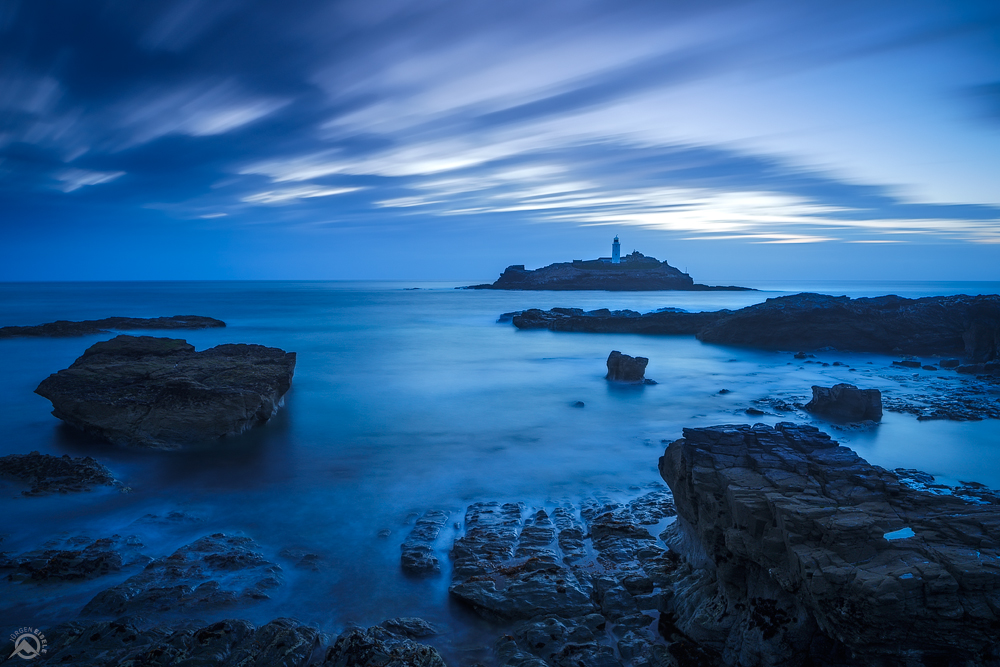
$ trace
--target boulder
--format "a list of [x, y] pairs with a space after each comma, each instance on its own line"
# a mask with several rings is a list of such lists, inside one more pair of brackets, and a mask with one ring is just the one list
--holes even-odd
[[49, 493], [62, 493], [88, 491], [97, 486], [117, 487], [123, 491], [129, 490], [115, 478], [107, 467], [90, 457], [52, 456], [35, 451], [25, 455], [11, 455], [0, 457], [0, 478], [5, 478], [27, 485], [28, 489], [21, 492], [25, 495], [41, 495]]
[[644, 357], [634, 357], [620, 353], [619, 351], [612, 351], [609, 356], [606, 363], [608, 371], [605, 379], [607, 379], [619, 382], [640, 383], [645, 382], [644, 373], [649, 360]]
[[842, 383], [829, 387], [812, 386], [813, 395], [812, 400], [804, 406], [806, 410], [833, 420], [847, 422], [855, 422], [868, 420], [879, 421], [883, 415], [881, 393], [878, 389], [860, 389], [853, 385]]
[[92, 346], [68, 368], [50, 376], [39, 385], [35, 392], [53, 402], [54, 416], [79, 429], [117, 444], [157, 448], [171, 448], [237, 434], [269, 420], [276, 412], [283, 396], [290, 387], [295, 364], [295, 355], [276, 348], [243, 344], [222, 345], [200, 352], [183, 340], [122, 335]]
[[910, 665], [993, 665], [1000, 655], [1000, 567], [1000, 506], [978, 498], [933, 494], [901, 483], [896, 474], [871, 465], [814, 427], [781, 423], [684, 429], [684, 437], [669, 444], [659, 464], [660, 474], [672, 489], [678, 518], [661, 536], [686, 562], [674, 572], [661, 608], [661, 619], [701, 646], [721, 655], [723, 664], [748, 666], [825, 664], [899, 666]]

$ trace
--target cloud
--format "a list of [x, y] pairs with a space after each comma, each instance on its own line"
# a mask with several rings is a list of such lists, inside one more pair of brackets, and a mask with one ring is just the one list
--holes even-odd
[[290, 203], [296, 200], [317, 198], [345, 194], [358, 191], [360, 187], [339, 187], [335, 188], [316, 186], [303, 186], [303, 187], [266, 191], [243, 197], [241, 201], [254, 204], [283, 204]]
[[72, 192], [86, 186], [96, 185], [110, 182], [124, 175], [126, 173], [121, 171], [113, 172], [107, 172], [91, 171], [80, 169], [66, 169], [55, 174], [55, 178], [62, 183], [57, 188], [67, 193]]

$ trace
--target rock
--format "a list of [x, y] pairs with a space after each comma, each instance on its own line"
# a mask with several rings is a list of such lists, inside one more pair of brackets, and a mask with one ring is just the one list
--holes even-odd
[[397, 635], [413, 638], [421, 638], [438, 634], [438, 630], [431, 624], [421, 618], [411, 617], [399, 617], [381, 622], [382, 627]]
[[662, 535], [670, 547], [683, 556], [684, 564], [673, 572], [661, 609], [661, 630], [669, 633], [671, 626], [704, 649], [721, 655], [723, 664], [782, 665], [829, 664], [830, 656], [842, 656], [836, 664], [876, 664], [884, 666], [994, 664], [1000, 652], [998, 593], [1000, 589], [1000, 506], [935, 495], [903, 485], [895, 474], [869, 464], [813, 427], [782, 423], [775, 427], [735, 425], [684, 430], [684, 437], [668, 445], [659, 468], [673, 493], [679, 519]]
[[612, 351], [609, 356], [606, 362], [608, 371], [605, 379], [607, 379], [619, 382], [638, 383], [645, 383], [644, 372], [648, 362], [648, 358], [642, 357], [633, 357], [623, 354], [618, 351]]
[[440, 573], [439, 561], [433, 552], [433, 546], [448, 518], [448, 513], [440, 510], [432, 510], [427, 512], [418, 520], [407, 538], [401, 546], [401, 566], [403, 570], [409, 573], [418, 575]]
[[52, 493], [64, 493], [88, 491], [95, 487], [102, 486], [116, 487], [124, 491], [129, 490], [123, 484], [113, 477], [110, 470], [89, 456], [82, 458], [65, 455], [58, 457], [34, 451], [26, 455], [11, 455], [0, 457], [0, 477], [15, 480], [31, 487], [22, 494], [31, 496]]
[[117, 571], [128, 565], [150, 560], [139, 552], [143, 545], [137, 537], [122, 538], [116, 535], [108, 538], [93, 540], [83, 537], [66, 540], [53, 540], [43, 548], [6, 559], [0, 556], [0, 570], [11, 570], [7, 575], [7, 580], [25, 582], [76, 581], [96, 578]]
[[961, 363], [959, 359], [942, 359], [939, 364], [940, 367], [946, 369], [953, 369], [958, 367]]
[[412, 641], [407, 637], [394, 633], [383, 627], [376, 626], [366, 629], [355, 629], [349, 630], [338, 637], [333, 646], [328, 649], [321, 665], [325, 667], [445, 667], [444, 661], [435, 648]]
[[802, 294], [775, 298], [738, 310], [695, 313], [658, 312], [641, 315], [632, 311], [593, 311], [586, 313], [579, 309], [526, 310], [511, 320], [520, 329], [546, 328], [551, 330], [605, 333], [694, 334], [703, 342], [778, 350], [798, 349], [797, 359], [806, 357], [804, 350], [830, 349], [888, 354], [964, 356], [973, 362], [983, 363], [1000, 359], [1000, 295], [932, 297], [909, 299], [893, 296], [854, 299], [816, 294]]
[[745, 410], [746, 414], [750, 416], [761, 416], [766, 414], [764, 411], [754, 407], [750, 407]]
[[226, 327], [225, 322], [208, 317], [190, 315], [153, 318], [139, 318], [113, 317], [104, 319], [73, 322], [64, 320], [33, 326], [12, 326], [0, 327], [0, 338], [25, 337], [62, 337], [92, 335], [118, 330], [196, 329]]
[[581, 408], [585, 407], [585, 403], [582, 401], [576, 401], [572, 403], [569, 405], [576, 408]]
[[244, 620], [224, 620], [196, 629], [170, 629], [157, 625], [147, 626], [141, 619], [129, 617], [111, 621], [87, 624], [76, 622], [58, 626], [47, 633], [49, 652], [39, 660], [39, 664], [69, 664], [79, 667], [115, 667], [122, 665], [215, 665], [222, 667], [269, 667], [273, 665], [288, 667], [305, 667], [325, 637], [315, 629], [290, 619], [278, 618], [258, 628]]
[[250, 538], [219, 533], [204, 537], [177, 550], [169, 556], [153, 560], [142, 571], [123, 582], [96, 595], [83, 609], [81, 615], [113, 617], [123, 615], [148, 614], [183, 610], [188, 613], [268, 599], [268, 591], [280, 585], [280, 568], [267, 560], [257, 551], [257, 546]]
[[882, 418], [882, 407], [881, 392], [876, 389], [860, 389], [853, 385], [842, 383], [831, 388], [816, 386], [812, 387], [813, 395], [812, 400], [804, 406], [806, 410], [829, 418], [837, 421], [850, 422], [857, 422], [869, 420], [876, 421]]
[[182, 339], [122, 336], [93, 345], [68, 368], [50, 376], [39, 385], [35, 392], [52, 401], [54, 415], [72, 426], [117, 444], [159, 448], [170, 448], [237, 434], [269, 420], [277, 410], [282, 397], [289, 388], [294, 370], [295, 354], [257, 345], [237, 344], [221, 345], [198, 353]]
[[893, 361], [891, 365], [898, 366], [908, 368], [920, 368], [922, 365], [920, 361], [916, 359], [905, 359], [898, 361]]
[[465, 289], [532, 290], [594, 290], [627, 291], [672, 290], [699, 291], [712, 290], [745, 291], [750, 289], [735, 286], [720, 287], [695, 284], [689, 275], [668, 264], [638, 252], [622, 257], [620, 265], [600, 260], [576, 260], [572, 262], [556, 263], [534, 270], [526, 270], [524, 265], [510, 265], [494, 283], [469, 286]]
[[725, 389], [720, 389], [718, 393], [720, 395], [725, 395], [731, 393], [731, 390], [727, 389], [723, 388]]

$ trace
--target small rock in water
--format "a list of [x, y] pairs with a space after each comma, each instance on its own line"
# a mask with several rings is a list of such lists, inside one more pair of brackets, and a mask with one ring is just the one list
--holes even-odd
[[893, 361], [891, 365], [909, 368], [920, 368], [922, 364], [920, 361], [914, 358], [907, 358], [900, 361]]
[[630, 383], [641, 383], [645, 382], [644, 373], [649, 360], [644, 357], [633, 357], [623, 354], [618, 351], [612, 351], [609, 356], [606, 363], [608, 371], [605, 379], [614, 381]]
[[406, 540], [401, 546], [401, 566], [404, 571], [413, 574], [421, 575], [432, 574], [440, 572], [440, 566], [438, 558], [434, 555], [433, 546], [448, 518], [448, 513], [440, 510], [429, 510], [417, 521]]
[[950, 369], [957, 368], [961, 363], [959, 359], [944, 359], [940, 361], [939, 366], [942, 368]]
[[812, 386], [813, 394], [812, 400], [805, 406], [805, 410], [836, 420], [848, 422], [859, 422], [869, 420], [879, 420], [882, 416], [882, 405], [881, 392], [876, 389], [860, 389], [852, 384], [840, 383], [831, 388], [816, 386]]
[[752, 407], [748, 407], [745, 411], [747, 415], [756, 416], [764, 415], [766, 413], [759, 409]]
[[731, 393], [731, 390], [727, 389], [724, 388], [724, 389], [719, 390], [718, 394], [723, 395]]
[[936, 371], [939, 369], [935, 366], [931, 365], [925, 365], [921, 367], [924, 370], [932, 371]]
[[58, 457], [34, 451], [26, 455], [11, 455], [0, 457], [0, 478], [12, 479], [31, 486], [28, 490], [21, 491], [25, 495], [33, 496], [51, 493], [64, 493], [88, 491], [97, 486], [116, 486], [126, 492], [126, 487], [113, 477], [109, 469], [91, 457], [82, 458], [65, 455]]
[[576, 401], [572, 403], [571, 402], [571, 407], [580, 408], [581, 408], [585, 407], [585, 403], [582, 401]]

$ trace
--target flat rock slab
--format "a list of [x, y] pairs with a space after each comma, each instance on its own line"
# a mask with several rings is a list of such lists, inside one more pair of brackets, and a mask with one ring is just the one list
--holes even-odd
[[679, 519], [662, 535], [669, 546], [684, 556], [687, 564], [672, 581], [669, 602], [662, 608], [685, 635], [721, 654], [726, 665], [809, 665], [811, 652], [854, 656], [843, 664], [915, 665], [920, 664], [993, 664], [1000, 649], [1000, 510], [989, 494], [940, 495], [933, 492], [931, 477], [910, 471], [904, 477], [871, 465], [817, 429], [785, 422], [775, 425], [729, 425], [684, 430], [684, 437], [670, 444], [660, 462], [660, 473], [672, 489]]
[[26, 455], [11, 455], [0, 457], [0, 477], [16, 481], [29, 486], [27, 490], [21, 491], [25, 495], [42, 495], [50, 493], [63, 493], [87, 491], [100, 486], [111, 486], [126, 490], [124, 486], [114, 477], [109, 469], [91, 457], [71, 457], [67, 455], [59, 457], [40, 453], [36, 451]]
[[129, 330], [160, 330], [218, 328], [226, 326], [225, 322], [209, 317], [189, 315], [181, 316], [150, 318], [111, 317], [98, 320], [74, 321], [63, 320], [32, 326], [10, 326], [0, 327], [0, 338], [27, 337], [63, 337], [80, 336], [104, 333], [114, 330], [120, 331]]
[[238, 434], [254, 426], [265, 423], [276, 413], [282, 397], [290, 388], [296, 356], [277, 348], [243, 344], [225, 344], [198, 353], [185, 340], [121, 335], [113, 339], [93, 345], [68, 368], [50, 376], [39, 385], [35, 392], [52, 401], [54, 415], [68, 424], [116, 444], [167, 449]]
[[46, 544], [43, 548], [8, 558], [0, 554], [0, 575], [5, 575], [9, 581], [30, 582], [72, 581], [97, 578], [118, 571], [130, 565], [151, 560], [141, 553], [142, 543], [136, 536], [121, 537], [117, 534], [107, 538], [92, 540], [83, 536], [65, 539], [55, 539]]

